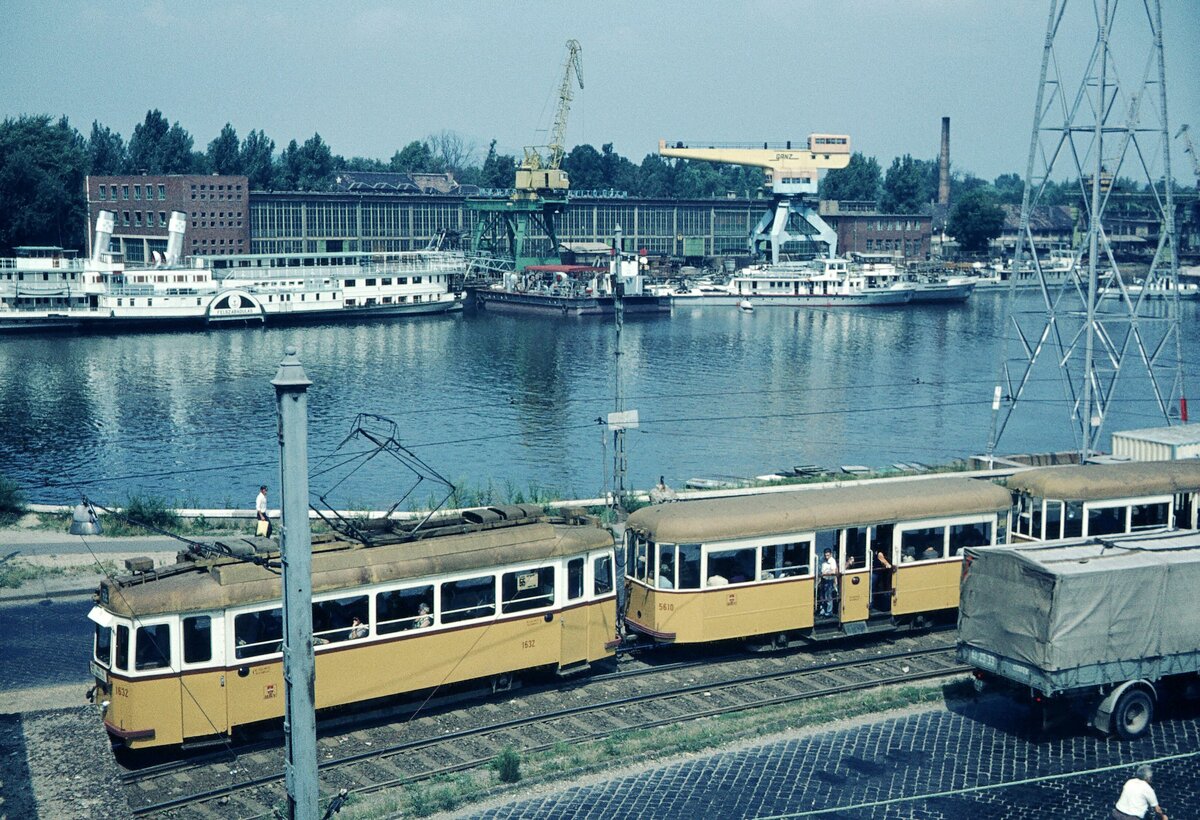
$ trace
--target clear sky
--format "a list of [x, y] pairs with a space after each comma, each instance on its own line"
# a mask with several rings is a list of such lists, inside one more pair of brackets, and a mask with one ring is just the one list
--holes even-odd
[[[611, 142], [635, 163], [656, 149], [658, 138], [725, 141], [802, 140], [811, 132], [849, 133], [855, 149], [877, 157], [885, 167], [895, 155], [937, 156], [941, 116], [951, 116], [953, 166], [989, 179], [1008, 170], [1024, 173], [1049, 0], [749, 0], [513, 2], [223, 2], [0, 0], [0, 117], [31, 113], [66, 114], [85, 135], [95, 119], [128, 137], [151, 107], [187, 128], [202, 150], [228, 120], [241, 136], [258, 127], [282, 146], [319, 132], [335, 153], [385, 158], [408, 142], [448, 128], [477, 143], [482, 154], [492, 137], [506, 153], [545, 139], [568, 37], [581, 40], [584, 84], [572, 108], [567, 144]], [[1189, 121], [1200, 140], [1200, 0], [1163, 0], [1171, 129]], [[1129, 64], [1121, 78], [1141, 76], [1147, 45], [1116, 42]], [[1094, 43], [1094, 29], [1079, 25], [1074, 16], [1081, 56]], [[1089, 15], [1093, 0], [1070, 0], [1070, 10]], [[1142, 13], [1142, 0], [1120, 0], [1124, 11]], [[1060, 49], [1073, 39], [1060, 33]], [[1182, 161], [1175, 174], [1187, 180]]]

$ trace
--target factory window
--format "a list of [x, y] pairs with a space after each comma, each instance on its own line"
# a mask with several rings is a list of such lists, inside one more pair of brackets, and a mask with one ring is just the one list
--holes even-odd
[[451, 623], [486, 617], [495, 616], [495, 581], [492, 575], [442, 583], [440, 589], [441, 605], [440, 610], [442, 623]]
[[99, 194], [98, 198], [102, 200], [107, 199], [107, 185], [99, 185]]
[[211, 616], [199, 616], [185, 617], [182, 622], [183, 663], [202, 663], [212, 660], [212, 639]]
[[141, 185], [133, 185], [133, 199], [136, 201], [141, 199]]
[[524, 611], [552, 606], [554, 602], [554, 566], [537, 568], [504, 573], [501, 580], [502, 610], [505, 614]]
[[158, 200], [166, 200], [166, 187], [164, 184], [160, 184], [157, 186], [158, 192]]
[[245, 659], [273, 653], [281, 651], [281, 644], [283, 637], [281, 608], [276, 608], [240, 614], [235, 617], [234, 637], [235, 641], [235, 654], [237, 659]]
[[128, 226], [130, 225], [130, 211], [123, 211], [123, 225]]
[[142, 670], [163, 668], [171, 666], [171, 653], [170, 630], [169, 624], [163, 624], [138, 627], [135, 646], [135, 670]]
[[168, 223], [167, 220], [167, 216], [166, 212], [159, 211], [159, 227], [166, 227]]
[[127, 201], [129, 198], [129, 185], [122, 185], [122, 199]]
[[376, 634], [389, 634], [405, 630], [426, 628], [433, 625], [434, 600], [433, 585], [428, 585], [409, 589], [381, 592], [376, 595]]
[[141, 226], [142, 222], [142, 212], [136, 211], [134, 214], [134, 226]]

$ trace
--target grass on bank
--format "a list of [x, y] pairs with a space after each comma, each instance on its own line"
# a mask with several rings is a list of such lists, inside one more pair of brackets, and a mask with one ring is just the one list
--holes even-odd
[[764, 738], [772, 734], [833, 723], [840, 720], [915, 705], [969, 698], [973, 692], [969, 681], [961, 677], [949, 683], [933, 682], [888, 686], [679, 723], [649, 730], [623, 732], [600, 740], [557, 744], [551, 749], [527, 754], [510, 748], [503, 750], [488, 768], [418, 782], [377, 794], [352, 795], [339, 816], [356, 820], [378, 820], [398, 816], [424, 816], [449, 811], [508, 792], [519, 782], [522, 786], [565, 782], [574, 778], [688, 753], [711, 752], [741, 741]]
[[34, 563], [15, 557], [0, 561], [0, 588], [15, 589], [31, 582], [42, 581], [52, 578], [102, 574], [110, 575], [118, 573], [117, 565], [112, 561], [101, 561], [98, 566], [96, 563], [62, 566], [53, 566]]

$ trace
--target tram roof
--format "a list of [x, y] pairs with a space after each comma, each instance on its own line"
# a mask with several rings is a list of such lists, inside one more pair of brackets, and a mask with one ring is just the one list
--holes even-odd
[[[476, 570], [483, 570], [571, 555], [613, 546], [610, 532], [597, 526], [556, 524], [539, 522], [365, 548], [343, 540], [313, 543], [313, 594], [346, 591], [369, 585]], [[108, 587], [107, 608], [116, 615], [145, 617], [167, 613], [203, 611], [277, 600], [283, 596], [279, 572], [248, 562], [224, 560], [215, 566], [198, 565], [196, 569], [136, 583], [119, 584], [107, 580], [102, 584]]]
[[1008, 490], [986, 481], [959, 477], [938, 477], [925, 479], [732, 497], [665, 504], [640, 509], [631, 515], [627, 523], [629, 528], [662, 542], [707, 542], [887, 522], [1001, 511], [1011, 507], [1011, 496]]
[[1007, 485], [1010, 489], [1033, 496], [1062, 500], [1085, 501], [1125, 498], [1200, 490], [1200, 460], [1193, 460], [1076, 465], [1033, 469], [1019, 472], [1008, 478]]

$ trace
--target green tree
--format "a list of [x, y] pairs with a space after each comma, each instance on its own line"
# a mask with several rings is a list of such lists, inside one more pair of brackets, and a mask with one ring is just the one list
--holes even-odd
[[1000, 203], [1018, 205], [1022, 202], [1024, 187], [1023, 179], [1016, 173], [1007, 173], [997, 177], [993, 183]]
[[962, 196], [953, 207], [947, 225], [947, 232], [957, 240], [962, 250], [971, 253], [981, 253], [987, 250], [991, 240], [999, 236], [1003, 228], [1004, 220], [1004, 213], [997, 203], [995, 193], [985, 188], [979, 188]]
[[665, 198], [673, 195], [673, 186], [674, 168], [663, 158], [657, 154], [647, 154], [638, 168], [635, 177], [636, 183], [632, 192], [639, 196], [655, 198]]
[[294, 191], [298, 189], [298, 159], [299, 145], [293, 138], [280, 154], [277, 160], [274, 164], [272, 176], [272, 186], [274, 190]]
[[479, 186], [487, 188], [509, 188], [513, 187], [515, 180], [516, 160], [512, 155], [504, 155], [496, 153], [496, 140], [492, 139], [479, 176]]
[[209, 143], [206, 155], [208, 169], [214, 173], [226, 175], [242, 174], [243, 170], [239, 139], [235, 130], [230, 123], [226, 123], [218, 137]]
[[48, 115], [36, 115], [4, 120], [0, 125], [0, 248], [8, 249], [25, 244], [57, 245], [76, 248], [83, 247], [86, 210], [83, 189], [89, 162], [86, 142], [64, 117], [55, 121]]
[[867, 157], [860, 152], [854, 152], [846, 168], [829, 170], [819, 185], [819, 198], [826, 200], [878, 202], [882, 176], [881, 168], [875, 157]]
[[120, 134], [94, 121], [87, 147], [89, 162], [89, 173], [93, 175], [113, 175], [125, 173], [127, 169], [127, 150], [123, 139]]
[[296, 189], [309, 191], [326, 190], [330, 187], [333, 175], [333, 157], [330, 149], [317, 132], [291, 155], [293, 166]]
[[615, 151], [613, 143], [604, 143], [601, 149], [600, 167], [602, 182], [602, 187], [623, 191], [631, 191], [636, 183], [636, 166], [629, 160]]
[[571, 185], [574, 190], [591, 190], [605, 187], [601, 155], [591, 144], [576, 145], [563, 159], [562, 168], [568, 172]]
[[273, 159], [275, 144], [260, 130], [251, 130], [241, 144], [240, 153], [240, 164], [243, 172], [248, 178], [248, 185], [251, 190], [270, 190], [272, 181]]
[[[908, 214], [920, 212], [935, 198], [937, 187], [937, 162], [916, 160], [909, 154], [894, 159], [884, 178], [880, 209], [886, 213]], [[930, 171], [931, 164], [933, 169], [932, 177]]]
[[135, 128], [129, 143], [129, 169], [135, 172], [143, 171], [154, 174], [172, 174], [191, 173], [195, 168], [193, 153], [193, 139], [179, 123], [169, 125], [166, 119], [158, 108], [147, 112], [145, 120]]
[[391, 171], [408, 173], [417, 172], [434, 172], [439, 170], [436, 165], [432, 149], [426, 142], [414, 140], [392, 156], [389, 165]]

